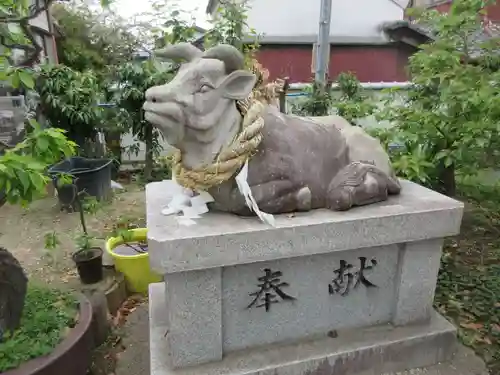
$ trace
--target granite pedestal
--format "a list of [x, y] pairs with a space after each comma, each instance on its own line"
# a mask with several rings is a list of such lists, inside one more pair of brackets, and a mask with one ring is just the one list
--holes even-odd
[[444, 237], [459, 233], [463, 207], [461, 203], [415, 184], [403, 181], [403, 193], [385, 202], [342, 212], [324, 210], [277, 217], [277, 228], [271, 228], [252, 218], [243, 218], [221, 213], [207, 213], [192, 226], [180, 226], [174, 217], [162, 216], [160, 211], [169, 201], [170, 181], [148, 184], [146, 191], [149, 250], [152, 270], [164, 274], [164, 283], [150, 285], [151, 372], [155, 375], [180, 374], [224, 374], [287, 375], [352, 374], [369, 369], [378, 372], [397, 371], [412, 367], [428, 366], [449, 359], [455, 348], [455, 328], [435, 312], [432, 306]]

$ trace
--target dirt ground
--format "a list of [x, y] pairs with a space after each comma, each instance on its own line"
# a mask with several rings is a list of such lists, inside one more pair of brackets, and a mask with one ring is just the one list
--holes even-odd
[[[34, 202], [26, 210], [19, 206], [3, 205], [0, 209], [0, 245], [14, 254], [23, 266], [31, 279], [52, 283], [72, 284], [77, 278], [76, 270], [70, 256], [75, 250], [75, 237], [81, 232], [81, 228], [78, 213], [61, 212], [56, 196], [48, 196]], [[104, 249], [104, 239], [110, 232], [114, 223], [120, 220], [130, 220], [139, 225], [145, 225], [145, 192], [143, 187], [133, 184], [128, 184], [123, 191], [116, 191], [111, 202], [100, 205], [95, 215], [85, 214], [89, 234], [99, 237], [94, 243]], [[60, 244], [56, 250], [49, 251], [44, 248], [46, 233], [55, 232]]]

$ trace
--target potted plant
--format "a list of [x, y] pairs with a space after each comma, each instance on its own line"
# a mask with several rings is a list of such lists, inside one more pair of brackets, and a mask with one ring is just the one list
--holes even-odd
[[76, 296], [70, 291], [57, 289], [29, 282], [19, 262], [7, 250], [0, 248], [0, 267], [3, 273], [0, 277], [3, 287], [0, 297], [2, 304], [3, 313], [7, 313], [6, 326], [0, 327], [0, 372], [4, 375], [47, 375], [67, 372], [77, 375], [84, 375], [91, 361], [91, 355], [93, 347], [92, 332], [92, 308], [90, 302], [82, 295]]
[[75, 263], [80, 279], [83, 284], [91, 284], [99, 282], [103, 279], [103, 250], [99, 247], [91, 245], [93, 238], [85, 232], [77, 237], [75, 241], [77, 250], [72, 256], [72, 258]]
[[106, 241], [106, 250], [113, 259], [116, 270], [120, 272], [124, 275], [128, 288], [131, 292], [140, 293], [147, 293], [149, 283], [158, 282], [162, 280], [161, 276], [151, 271], [149, 264], [149, 259], [147, 239], [147, 228], [139, 228], [135, 225], [131, 225], [128, 223], [117, 223], [110, 238]]

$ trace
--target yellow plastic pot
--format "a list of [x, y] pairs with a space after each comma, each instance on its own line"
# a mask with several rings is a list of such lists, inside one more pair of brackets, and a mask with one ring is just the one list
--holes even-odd
[[[148, 293], [148, 284], [162, 281], [161, 276], [151, 271], [149, 263], [149, 253], [143, 253], [135, 255], [122, 255], [118, 254], [113, 251], [116, 247], [124, 243], [123, 237], [119, 237], [112, 237], [107, 240], [106, 245], [106, 251], [110, 254], [114, 261], [115, 269], [123, 274], [125, 278], [128, 287], [131, 292], [140, 293]], [[147, 229], [145, 228], [131, 229], [132, 235], [132, 241], [140, 241], [145, 242], [147, 239]]]

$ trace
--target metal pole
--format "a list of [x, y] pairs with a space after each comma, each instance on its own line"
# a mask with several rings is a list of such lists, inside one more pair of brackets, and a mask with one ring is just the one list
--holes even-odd
[[323, 87], [326, 85], [326, 77], [328, 70], [330, 50], [330, 29], [332, 5], [332, 0], [321, 0], [319, 27], [318, 38], [316, 52], [316, 56], [315, 79], [316, 83]]

